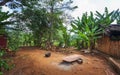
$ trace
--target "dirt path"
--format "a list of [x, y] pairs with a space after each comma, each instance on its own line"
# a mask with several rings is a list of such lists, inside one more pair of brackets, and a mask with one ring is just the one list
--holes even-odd
[[13, 58], [13, 62], [15, 65], [15, 67], [11, 70], [7, 72], [6, 71], [4, 75], [108, 75], [109, 70], [112, 74], [110, 75], [116, 75], [113, 71], [109, 66], [109, 65], [106, 64], [104, 60], [98, 57], [94, 56], [90, 56], [90, 55], [88, 56], [80, 55], [83, 60], [83, 63], [81, 64], [75, 63], [71, 64], [67, 64], [61, 63], [63, 58], [67, 55], [56, 52], [52, 52], [52, 56], [48, 58], [46, 58], [45, 59], [44, 54], [47, 52], [43, 50], [33, 49], [32, 50], [24, 49], [25, 50], [21, 50], [16, 53], [16, 57]]

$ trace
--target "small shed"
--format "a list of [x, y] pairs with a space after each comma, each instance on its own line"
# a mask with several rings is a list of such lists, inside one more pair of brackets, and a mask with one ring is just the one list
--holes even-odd
[[7, 36], [4, 34], [0, 34], [0, 48], [7, 48]]
[[97, 45], [97, 50], [98, 50], [112, 56], [118, 58], [120, 58], [120, 25], [116, 24], [113, 24], [111, 25], [105, 29], [105, 32], [101, 39], [98, 40]]

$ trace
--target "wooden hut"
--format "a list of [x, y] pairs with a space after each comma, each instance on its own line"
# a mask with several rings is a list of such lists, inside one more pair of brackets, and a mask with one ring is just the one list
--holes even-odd
[[102, 38], [98, 40], [97, 45], [97, 50], [98, 50], [105, 53], [117, 58], [120, 58], [120, 25], [110, 25], [109, 27], [105, 29], [105, 32]]
[[7, 48], [7, 36], [3, 34], [0, 34], [0, 48]]

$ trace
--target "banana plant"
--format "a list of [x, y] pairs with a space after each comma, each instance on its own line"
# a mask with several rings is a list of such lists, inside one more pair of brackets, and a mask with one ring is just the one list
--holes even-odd
[[109, 11], [107, 7], [105, 7], [104, 13], [101, 14], [100, 12], [96, 11], [96, 12], [95, 16], [96, 14], [97, 23], [101, 25], [104, 25], [104, 28], [108, 27], [110, 24], [114, 22], [117, 17], [116, 14], [116, 12], [119, 10], [115, 11], [114, 10], [110, 12]]
[[100, 34], [102, 33], [102, 29], [98, 27], [100, 26], [96, 24], [98, 23], [96, 22], [97, 20], [98, 19], [94, 18], [93, 14], [91, 11], [89, 17], [87, 13], [84, 13], [81, 19], [79, 18], [76, 20], [71, 24], [72, 28], [72, 30], [71, 31], [78, 35], [77, 39], [82, 40], [83, 43], [84, 41], [83, 46], [86, 42], [88, 50], [91, 50], [93, 45], [94, 46], [95, 46], [96, 40], [101, 37]]
[[[105, 28], [107, 27], [116, 20], [118, 24], [120, 23], [120, 19], [119, 14], [120, 13], [119, 10], [114, 11], [110, 12], [108, 10], [106, 6], [104, 13], [101, 13], [97, 11], [96, 10], [95, 17], [91, 11], [89, 16], [87, 13], [87, 12], [83, 14], [81, 20], [79, 17], [77, 20], [73, 21], [73, 23], [71, 25], [73, 29], [70, 31], [74, 32], [75, 35], [79, 35], [77, 39], [79, 38], [79, 40], [83, 40], [81, 41], [86, 43], [89, 50], [91, 50], [93, 45], [93, 47], [94, 47], [96, 43], [96, 40], [101, 37], [102, 32], [103, 34], [104, 28]], [[104, 26], [103, 27], [103, 28], [99, 26], [100, 25]]]
[[113, 15], [117, 17], [115, 19], [117, 24], [120, 24], [120, 12], [118, 8], [115, 12], [115, 15]]

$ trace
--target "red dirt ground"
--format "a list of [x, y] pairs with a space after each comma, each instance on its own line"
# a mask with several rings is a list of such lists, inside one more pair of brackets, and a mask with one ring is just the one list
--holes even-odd
[[[70, 52], [72, 53], [67, 55], [59, 52], [52, 52], [52, 53], [51, 57], [48, 58], [44, 57], [44, 54], [48, 51], [38, 49], [36, 48], [24, 48], [22, 49], [21, 49], [17, 52], [15, 57], [12, 58], [13, 61], [12, 61], [15, 65], [15, 66], [12, 70], [8, 71], [5, 72], [4, 75], [117, 75], [110, 67], [104, 59], [99, 56], [95, 55], [84, 55], [79, 52]], [[67, 64], [61, 63], [63, 58], [69, 55], [73, 55], [71, 54], [79, 54], [83, 60], [83, 63], [81, 64], [76, 63], [76, 62], [72, 64]]]

